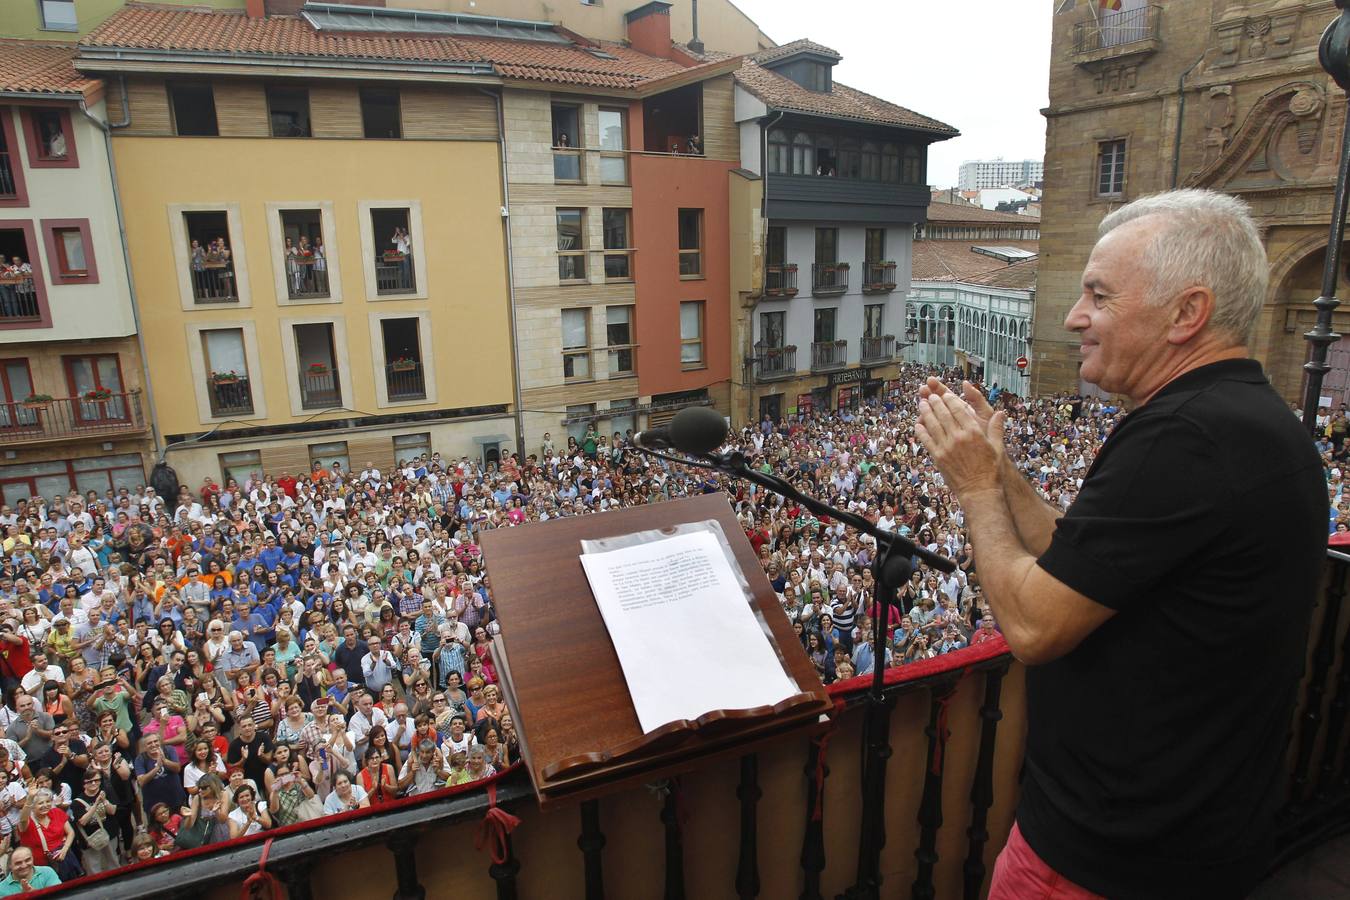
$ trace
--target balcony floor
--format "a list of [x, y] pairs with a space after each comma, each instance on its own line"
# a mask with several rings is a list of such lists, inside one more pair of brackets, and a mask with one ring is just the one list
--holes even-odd
[[1350, 900], [1350, 834], [1326, 842], [1304, 855], [1292, 860], [1258, 887], [1247, 900]]

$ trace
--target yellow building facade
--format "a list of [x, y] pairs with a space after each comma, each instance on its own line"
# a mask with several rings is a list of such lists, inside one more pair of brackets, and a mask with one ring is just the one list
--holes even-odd
[[[130, 75], [110, 81], [110, 107], [119, 108], [124, 82], [130, 121], [112, 138], [155, 403], [154, 407], [169, 462], [185, 484], [264, 471], [275, 474], [323, 468], [379, 466], [431, 452], [478, 458], [513, 446], [509, 311], [495, 100], [470, 88], [453, 85], [278, 82], [259, 79], [193, 79], [187, 106], [182, 80]], [[384, 126], [400, 137], [368, 138], [374, 94], [384, 99]], [[274, 137], [274, 123], [298, 114], [289, 127], [310, 137]], [[207, 129], [205, 105], [210, 104], [216, 135], [182, 135]]]

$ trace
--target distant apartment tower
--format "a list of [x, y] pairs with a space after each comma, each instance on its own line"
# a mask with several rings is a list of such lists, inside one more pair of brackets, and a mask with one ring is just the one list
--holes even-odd
[[1042, 180], [1044, 168], [1042, 160], [1006, 160], [1000, 158], [991, 160], [977, 160], [965, 161], [960, 165], [958, 185], [961, 190], [977, 190], [1034, 183]]

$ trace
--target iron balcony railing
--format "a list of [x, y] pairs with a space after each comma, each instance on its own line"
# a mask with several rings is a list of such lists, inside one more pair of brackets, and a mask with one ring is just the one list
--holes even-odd
[[1092, 21], [1077, 23], [1074, 29], [1074, 55], [1092, 54], [1096, 57], [1106, 57], [1125, 54], [1147, 49], [1159, 39], [1162, 14], [1162, 6], [1153, 5], [1101, 15]]
[[387, 254], [376, 258], [376, 286], [378, 295], [412, 293], [416, 291], [416, 283], [412, 257], [406, 256], [400, 258]]
[[863, 285], [863, 293], [870, 294], [892, 292], [896, 287], [896, 263], [892, 261], [868, 261], [865, 266], [865, 275]]
[[848, 347], [848, 340], [835, 340], [831, 341], [812, 342], [812, 371], [820, 371], [842, 368], [847, 365]]
[[234, 302], [238, 301], [237, 285], [232, 260], [214, 262], [207, 262], [199, 268], [194, 266], [191, 271], [191, 278], [194, 301], [200, 304]]
[[71, 397], [0, 403], [0, 444], [8, 445], [60, 440], [74, 440], [145, 431], [146, 426], [140, 390], [111, 393], [104, 399], [88, 399], [84, 397]]
[[814, 296], [832, 296], [844, 294], [848, 291], [850, 265], [846, 263], [836, 263], [832, 264], [812, 264], [812, 291]]
[[779, 347], [771, 347], [760, 344], [756, 346], [757, 369], [756, 374], [757, 380], [770, 380], [794, 376], [796, 370], [796, 362], [795, 357], [797, 349], [795, 345], [791, 345]]
[[325, 298], [330, 296], [329, 284], [327, 276], [326, 261], [319, 260], [320, 265], [314, 260], [303, 260], [287, 259], [286, 265], [289, 299], [300, 299]]
[[41, 310], [33, 277], [29, 275], [20, 277], [0, 277], [0, 321], [13, 321], [36, 320], [41, 319]]
[[425, 377], [422, 363], [418, 361], [403, 363], [391, 363], [387, 365], [385, 373], [388, 400], [395, 401], [422, 399], [426, 397]]
[[300, 376], [301, 407], [305, 409], [326, 409], [341, 406], [341, 393], [339, 379], [335, 369], [330, 367], [322, 371], [310, 370], [303, 371]]
[[795, 297], [798, 292], [797, 282], [798, 266], [794, 264], [787, 265], [772, 265], [766, 266], [764, 287], [764, 296], [769, 297]]
[[861, 360], [865, 363], [885, 362], [890, 360], [894, 357], [895, 338], [892, 334], [874, 337], [862, 337], [861, 342]]
[[208, 378], [208, 394], [212, 415], [217, 417], [244, 414], [252, 414], [254, 410], [250, 381], [245, 377], [227, 379]]

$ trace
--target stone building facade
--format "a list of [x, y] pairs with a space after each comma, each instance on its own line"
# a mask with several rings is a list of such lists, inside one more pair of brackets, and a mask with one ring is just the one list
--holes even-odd
[[[1079, 389], [1077, 338], [1062, 327], [1065, 315], [1080, 293], [1080, 277], [1104, 215], [1135, 198], [1175, 187], [1205, 187], [1237, 195], [1248, 202], [1264, 230], [1271, 275], [1267, 301], [1250, 348], [1261, 359], [1277, 389], [1291, 402], [1300, 395], [1306, 348], [1302, 335], [1313, 323], [1332, 203], [1338, 150], [1344, 126], [1344, 96], [1317, 63], [1319, 34], [1337, 14], [1333, 2], [1180, 0], [1161, 6], [1126, 0], [1119, 12], [1098, 11], [1094, 2], [1061, 3], [1054, 18], [1047, 127], [1046, 186], [1032, 355], [1032, 389], [1039, 394]], [[1332, 347], [1333, 370], [1325, 392], [1345, 401], [1350, 341]], [[1350, 314], [1337, 313], [1335, 330], [1350, 332]]]

